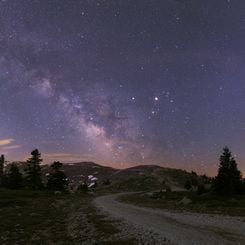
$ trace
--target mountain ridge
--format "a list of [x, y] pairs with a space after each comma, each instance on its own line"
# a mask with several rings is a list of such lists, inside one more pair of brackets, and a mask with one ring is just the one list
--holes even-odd
[[[114, 168], [109, 166], [105, 166], [92, 162], [84, 161], [86, 162], [63, 163], [63, 170], [68, 177], [72, 185], [76, 186], [86, 181], [87, 181], [89, 175], [95, 176], [98, 180], [98, 184], [101, 185], [104, 181], [108, 181], [119, 189], [127, 190], [131, 188], [138, 190], [148, 188], [156, 189], [160, 189], [164, 186], [170, 186], [174, 188], [183, 188], [187, 180], [194, 180], [196, 183], [200, 177], [194, 173], [187, 172], [186, 170], [163, 167], [155, 164], [139, 165], [123, 169]], [[50, 170], [49, 164], [42, 164], [42, 172], [45, 179]], [[27, 162], [16, 162], [16, 163], [23, 172]]]

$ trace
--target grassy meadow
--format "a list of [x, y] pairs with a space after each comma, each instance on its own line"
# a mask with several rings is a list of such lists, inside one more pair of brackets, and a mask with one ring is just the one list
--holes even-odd
[[116, 236], [119, 232], [116, 222], [109, 220], [98, 212], [92, 204], [93, 196], [89, 195], [75, 194], [64, 194], [54, 195], [54, 193], [42, 191], [18, 190], [10, 190], [0, 189], [0, 244], [4, 245], [23, 244], [63, 244], [67, 245], [74, 244], [86, 244], [87, 241], [99, 244], [135, 244], [135, 240], [121, 240]]
[[[198, 195], [193, 192], [172, 192], [154, 193], [150, 195], [146, 193], [130, 194], [120, 196], [120, 201], [144, 207], [156, 208], [172, 210], [179, 211], [184, 211], [204, 213], [217, 214], [229, 215], [234, 216], [245, 216], [245, 197], [244, 195], [228, 197], [217, 196], [209, 194]], [[180, 203], [184, 197], [191, 200], [191, 203], [187, 204]]]

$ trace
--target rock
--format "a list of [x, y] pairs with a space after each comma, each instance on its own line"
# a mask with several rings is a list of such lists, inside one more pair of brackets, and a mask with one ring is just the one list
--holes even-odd
[[178, 203], [186, 205], [192, 203], [192, 200], [186, 197], [185, 197]]
[[35, 217], [43, 216], [41, 214], [35, 213], [31, 213], [30, 216]]
[[192, 192], [196, 192], [198, 188], [197, 186], [192, 186], [190, 190]]
[[61, 195], [63, 193], [60, 191], [55, 191], [54, 194], [57, 195]]
[[35, 234], [31, 237], [31, 241], [37, 241], [41, 239], [40, 236], [39, 236], [36, 234]]
[[142, 196], [153, 197], [154, 193], [150, 192], [149, 192], [142, 194]]

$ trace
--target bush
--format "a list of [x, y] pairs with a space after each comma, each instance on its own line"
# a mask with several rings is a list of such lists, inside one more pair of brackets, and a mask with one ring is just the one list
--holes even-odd
[[191, 181], [189, 180], [187, 180], [184, 186], [185, 189], [190, 190], [192, 186]]
[[77, 187], [77, 192], [84, 193], [88, 193], [88, 188], [87, 184], [84, 183], [80, 185]]
[[203, 184], [199, 184], [196, 192], [199, 196], [200, 195], [206, 193], [206, 190], [204, 185]]
[[105, 185], [110, 185], [111, 183], [112, 182], [108, 179], [104, 180], [102, 184]]

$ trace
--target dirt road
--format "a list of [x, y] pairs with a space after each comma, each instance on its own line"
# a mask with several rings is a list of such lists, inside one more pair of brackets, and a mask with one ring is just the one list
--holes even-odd
[[[156, 209], [138, 207], [117, 201], [118, 194], [102, 196], [95, 199], [95, 205], [113, 217], [122, 219], [131, 225], [139, 227], [142, 233], [143, 234], [151, 230], [154, 237], [154, 233], [159, 234], [161, 238], [166, 238], [174, 244], [187, 245], [195, 244], [196, 245], [215, 245], [238, 244], [245, 245], [245, 217], [231, 217], [219, 215], [198, 214], [188, 213], [179, 213]], [[162, 244], [161, 242], [157, 242], [154, 244]]]

